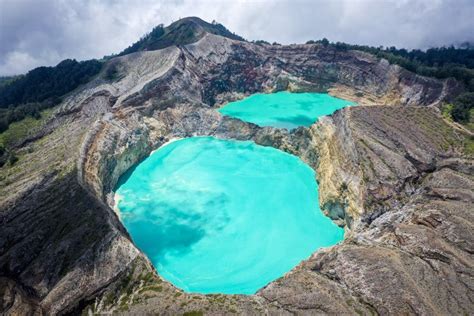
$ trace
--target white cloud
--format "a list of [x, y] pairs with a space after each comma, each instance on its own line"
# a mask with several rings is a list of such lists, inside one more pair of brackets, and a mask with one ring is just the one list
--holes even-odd
[[0, 74], [15, 74], [23, 72], [26, 69], [30, 69], [36, 67], [43, 60], [38, 60], [31, 56], [27, 53], [23, 52], [19, 52], [13, 51], [15, 52], [8, 53], [5, 57], [4, 61], [0, 65]]
[[89, 59], [119, 52], [159, 23], [167, 24], [187, 16], [198, 16], [208, 21], [217, 20], [234, 32], [248, 39], [262, 39], [284, 43], [295, 43], [325, 37], [333, 41], [413, 48], [426, 48], [432, 46], [446, 45], [467, 40], [474, 41], [474, 1], [470, 0], [314, 0], [276, 0], [230, 1], [204, 0], [200, 1], [182, 0], [171, 1], [143, 0], [0, 0], [0, 75], [20, 73], [40, 65], [53, 65], [66, 58]]

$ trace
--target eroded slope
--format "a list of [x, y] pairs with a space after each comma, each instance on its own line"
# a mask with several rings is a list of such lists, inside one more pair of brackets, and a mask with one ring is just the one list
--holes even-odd
[[[463, 146], [470, 138], [443, 121], [436, 110], [412, 105], [435, 105], [452, 95], [458, 87], [455, 82], [423, 78], [357, 51], [340, 52], [317, 45], [261, 46], [208, 34], [194, 44], [150, 52], [141, 52], [112, 59], [99, 77], [69, 96], [43, 130], [15, 147], [20, 159], [15, 166], [1, 168], [0, 258], [1, 310], [10, 313], [36, 312], [50, 314], [87, 310], [144, 313], [158, 312], [172, 314], [194, 311], [218, 313], [235, 311], [248, 314], [275, 313], [423, 313], [427, 314], [468, 313], [472, 309], [472, 156], [467, 156]], [[319, 172], [321, 204], [332, 218], [351, 229], [344, 243], [316, 254], [284, 277], [274, 282], [254, 296], [210, 296], [185, 294], [160, 279], [146, 258], [135, 247], [112, 209], [111, 193], [120, 175], [150, 152], [171, 138], [211, 134], [222, 138], [248, 139], [298, 155]], [[291, 131], [264, 128], [220, 116], [212, 106], [256, 92], [283, 90], [299, 91], [326, 91], [365, 104], [397, 104], [406, 106], [377, 106], [346, 109], [310, 127]]]

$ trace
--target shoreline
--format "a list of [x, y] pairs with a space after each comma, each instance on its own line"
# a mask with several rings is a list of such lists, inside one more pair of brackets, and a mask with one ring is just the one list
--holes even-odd
[[120, 201], [122, 197], [121, 195], [115, 192], [114, 191], [114, 195], [113, 199], [114, 201], [114, 205], [113, 209], [114, 211], [117, 215], [120, 221], [121, 221], [121, 215], [119, 207], [118, 209], [118, 204]]
[[154, 150], [151, 151], [149, 155], [150, 156], [155, 152], [160, 149], [176, 141], [183, 139], [184, 138], [178, 137], [174, 137], [176, 138], [171, 138], [166, 142], [164, 143], [160, 146]]
[[[116, 192], [114, 192], [113, 200], [114, 202], [113, 210], [117, 215], [119, 219], [120, 221], [121, 219], [121, 213], [119, 208], [118, 205], [120, 201], [123, 197], [119, 194]], [[148, 157], [158, 150], [174, 142], [183, 139], [179, 137], [175, 137], [177, 138], [171, 138], [160, 146], [154, 150], [152, 150], [148, 156]]]

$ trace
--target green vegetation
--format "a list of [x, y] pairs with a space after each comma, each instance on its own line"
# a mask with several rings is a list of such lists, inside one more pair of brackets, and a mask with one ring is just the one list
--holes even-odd
[[150, 291], [160, 292], [164, 289], [162, 288], [164, 287], [155, 285], [153, 286], [149, 286], [143, 289]]
[[18, 160], [18, 157], [14, 154], [16, 153], [11, 153], [9, 156], [8, 160], [9, 160], [10, 165], [14, 165]]
[[121, 75], [117, 65], [117, 63], [115, 63], [111, 62], [105, 71], [104, 78], [109, 81], [117, 81], [123, 77], [123, 75]]
[[468, 123], [471, 118], [471, 113], [474, 108], [474, 91], [469, 93], [464, 93], [460, 95], [454, 100], [451, 111], [451, 115], [454, 121], [464, 123]]
[[[474, 93], [470, 92], [468, 93], [464, 93], [460, 95], [455, 99], [453, 103], [449, 103], [444, 105], [442, 109], [442, 113], [444, 117], [450, 120], [457, 122], [461, 124], [465, 127], [472, 132], [474, 131]], [[474, 137], [471, 135], [466, 135], [462, 141], [464, 149], [464, 153], [471, 156], [474, 155]]]
[[0, 133], [0, 168], [8, 161], [12, 166], [17, 160], [15, 155], [11, 148], [17, 143], [36, 132], [44, 125], [51, 116], [53, 112], [52, 108], [40, 112], [38, 118], [36, 118], [29, 116], [25, 118], [20, 121], [11, 123], [8, 129]]
[[442, 108], [442, 115], [447, 119], [452, 120], [459, 123], [463, 125], [470, 130], [474, 132], [474, 93], [472, 92], [460, 94], [452, 103], [445, 104]]
[[138, 41], [130, 46], [120, 53], [118, 55], [120, 56], [143, 50], [155, 50], [175, 45], [186, 45], [197, 41], [203, 36], [205, 32], [226, 37], [236, 40], [244, 40], [244, 39], [226, 29], [223, 25], [216, 22], [208, 23], [196, 17], [192, 17], [188, 18], [185, 18], [173, 23], [167, 27], [165, 27], [161, 24], [157, 26], [149, 33], [144, 36]]
[[18, 122], [11, 123], [8, 129], [0, 133], [0, 146], [7, 148], [11, 147], [11, 146], [35, 132], [51, 117], [53, 110], [47, 109], [39, 112], [39, 118], [29, 116]]
[[99, 72], [102, 66], [101, 62], [94, 60], [80, 62], [68, 59], [61, 62], [56, 67], [39, 67], [30, 71], [24, 76], [12, 81], [1, 88], [0, 93], [0, 107], [5, 108], [11, 105], [15, 105], [33, 102], [40, 102], [55, 97], [59, 97], [72, 90], [81, 84], [85, 83], [93, 76]]
[[184, 313], [183, 316], [202, 316], [205, 314], [201, 311], [191, 311]]
[[255, 40], [257, 41], [252, 41], [252, 43], [262, 46], [263, 45], [271, 45], [270, 43], [264, 40]]
[[17, 76], [0, 76], [0, 88], [22, 77], [21, 75]]
[[41, 114], [46, 109], [51, 108], [60, 103], [62, 101], [58, 98], [56, 99], [52, 99], [39, 103], [30, 103], [22, 104], [15, 106], [11, 106], [5, 109], [0, 108], [0, 133], [7, 131], [9, 127], [12, 123], [16, 122], [20, 122], [25, 119], [27, 120], [24, 124], [28, 125], [35, 120], [40, 121], [42, 117]]
[[474, 137], [470, 136], [468, 137], [466, 137], [464, 143], [464, 153], [465, 153], [470, 156], [474, 156]]
[[447, 119], [452, 120], [452, 118], [451, 113], [454, 106], [453, 107], [453, 104], [446, 103], [448, 104], [444, 104], [441, 110], [442, 110], [442, 116]]
[[338, 50], [358, 50], [370, 53], [380, 58], [386, 59], [392, 64], [396, 64], [408, 70], [424, 76], [434, 77], [440, 79], [452, 77], [463, 83], [468, 91], [474, 92], [474, 47], [470, 44], [466, 43], [457, 48], [452, 46], [448, 47], [433, 48], [423, 51], [418, 49], [414, 50], [398, 49], [394, 47], [374, 47], [362, 45], [355, 45], [339, 42], [334, 43], [330, 42], [326, 39], [315, 41], [308, 41], [307, 44], [312, 44], [316, 43], [333, 47]]
[[68, 59], [63, 61], [54, 67], [39, 67], [30, 71], [25, 75], [3, 80], [3, 84], [0, 84], [0, 132], [5, 131], [12, 122], [16, 122], [21, 120], [28, 116], [38, 119], [40, 118], [40, 111], [54, 106], [62, 102], [60, 97], [87, 82], [100, 71], [102, 67], [102, 63], [96, 60], [92, 60], [80, 62]]
[[120, 53], [119, 56], [128, 54], [142, 50], [148, 46], [152, 46], [154, 42], [158, 41], [165, 31], [164, 26], [163, 24], [159, 24], [159, 25], [153, 28], [152, 31], [144, 36], [138, 41], [133, 44]]

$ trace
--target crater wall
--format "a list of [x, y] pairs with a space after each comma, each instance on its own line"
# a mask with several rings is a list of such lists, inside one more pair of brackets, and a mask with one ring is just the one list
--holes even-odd
[[[451, 80], [440, 81], [421, 77], [360, 52], [339, 52], [319, 45], [261, 46], [208, 34], [194, 44], [151, 52], [141, 52], [112, 59], [106, 67], [117, 67], [117, 78], [107, 80], [105, 72], [67, 98], [44, 129], [14, 149], [20, 158], [16, 165], [2, 167], [0, 190], [0, 311], [7, 314], [36, 312], [46, 314], [87, 311], [145, 314], [158, 312], [170, 314], [198, 311], [214, 314], [231, 311], [249, 314], [276, 313], [375, 313], [462, 314], [472, 310], [472, 209], [472, 158], [464, 149], [471, 136], [444, 121], [432, 107], [455, 94], [460, 87]], [[161, 279], [130, 239], [112, 208], [111, 193], [120, 175], [166, 141], [172, 138], [208, 135], [224, 138], [248, 139], [298, 155], [318, 172], [321, 205], [330, 217], [349, 229], [342, 244], [317, 253], [282, 278], [270, 284], [253, 296], [187, 295]], [[292, 131], [264, 128], [220, 116], [215, 110], [219, 105], [255, 92], [270, 92], [279, 90], [302, 91], [323, 91], [367, 105], [385, 104], [381, 106], [347, 108], [311, 126]]]

